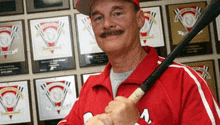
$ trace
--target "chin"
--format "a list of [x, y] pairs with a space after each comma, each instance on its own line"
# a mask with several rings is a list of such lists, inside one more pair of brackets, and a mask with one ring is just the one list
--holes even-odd
[[108, 46], [104, 48], [103, 49], [104, 52], [108, 54], [115, 53], [119, 53], [124, 49], [123, 46], [116, 45], [114, 46]]

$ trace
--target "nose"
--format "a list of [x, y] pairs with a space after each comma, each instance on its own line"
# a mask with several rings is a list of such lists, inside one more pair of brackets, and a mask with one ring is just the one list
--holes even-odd
[[105, 18], [103, 22], [104, 29], [107, 29], [112, 28], [116, 26], [114, 21], [115, 20], [110, 17], [107, 18]]

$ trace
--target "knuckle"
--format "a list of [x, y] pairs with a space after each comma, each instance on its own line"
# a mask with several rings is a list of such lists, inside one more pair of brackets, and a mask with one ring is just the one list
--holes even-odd
[[108, 112], [108, 107], [106, 107], [105, 110], [105, 112]]
[[122, 104], [121, 102], [121, 106], [124, 110], [127, 106], [127, 104], [123, 102]]

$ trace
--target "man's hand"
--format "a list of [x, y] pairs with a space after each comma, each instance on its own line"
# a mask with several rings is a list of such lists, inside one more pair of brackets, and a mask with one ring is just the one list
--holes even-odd
[[99, 114], [95, 116], [90, 118], [89, 119], [86, 124], [87, 125], [113, 125], [113, 124], [109, 115], [110, 114]]
[[115, 125], [134, 125], [138, 120], [140, 116], [139, 117], [139, 112], [137, 108], [135, 103], [131, 100], [121, 96], [119, 96], [114, 99], [116, 100], [111, 101], [105, 109], [105, 113], [108, 114], [111, 119], [110, 121]]

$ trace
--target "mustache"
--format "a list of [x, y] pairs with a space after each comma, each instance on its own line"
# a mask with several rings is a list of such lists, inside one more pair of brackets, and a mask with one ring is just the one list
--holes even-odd
[[119, 35], [123, 33], [124, 33], [124, 31], [120, 29], [121, 30], [111, 30], [103, 32], [100, 36], [101, 38], [105, 38], [106, 36], [113, 35]]

